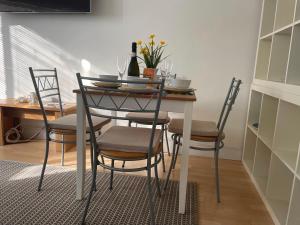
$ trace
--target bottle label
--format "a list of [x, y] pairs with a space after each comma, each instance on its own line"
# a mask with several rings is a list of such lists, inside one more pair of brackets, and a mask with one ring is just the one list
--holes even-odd
[[136, 57], [138, 55], [134, 52], [132, 52], [131, 56], [134, 57]]

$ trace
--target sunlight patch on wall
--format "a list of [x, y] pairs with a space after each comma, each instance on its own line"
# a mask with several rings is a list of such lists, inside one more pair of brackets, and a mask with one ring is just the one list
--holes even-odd
[[93, 75], [103, 73], [105, 72], [94, 66], [86, 59], [78, 59], [50, 41], [42, 37], [33, 31], [21, 25], [14, 25], [9, 27], [10, 42], [8, 46], [5, 42], [4, 47], [9, 49], [11, 56], [11, 62], [9, 68], [6, 69], [5, 77], [9, 77], [13, 79], [13, 87], [8, 87], [13, 89], [13, 96], [7, 96], [10, 97], [18, 97], [23, 95], [27, 95], [34, 90], [31, 79], [29, 74], [28, 67], [43, 69], [57, 68], [59, 81], [61, 89], [62, 97], [64, 102], [75, 102], [75, 96], [72, 92], [73, 89], [78, 88], [76, 77], [76, 72], [84, 73], [88, 75]]
[[4, 59], [3, 41], [2, 23], [2, 18], [0, 15], [0, 32], [1, 30], [0, 37], [0, 98], [6, 98], [6, 93], [5, 76], [5, 71], [4, 64], [5, 66]]

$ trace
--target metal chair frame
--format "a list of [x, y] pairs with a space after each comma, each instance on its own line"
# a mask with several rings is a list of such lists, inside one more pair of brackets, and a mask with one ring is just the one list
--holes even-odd
[[[29, 70], [34, 87], [37, 97], [42, 113], [46, 134], [46, 146], [44, 160], [38, 187], [38, 191], [42, 190], [41, 189], [49, 153], [49, 141], [62, 144], [61, 160], [61, 164], [63, 167], [64, 163], [65, 144], [76, 144], [76, 141], [66, 141], [64, 136], [76, 134], [76, 131], [70, 130], [65, 130], [51, 129], [48, 122], [47, 115], [44, 104], [44, 100], [53, 97], [58, 97], [58, 104], [59, 108], [60, 116], [64, 116], [63, 108], [62, 103], [57, 73], [57, 68], [51, 69], [34, 69], [31, 67], [29, 67]], [[61, 139], [56, 139], [57, 135], [61, 135]], [[41, 75], [35, 75], [35, 73], [39, 73]], [[91, 153], [93, 152], [91, 149]]]
[[[152, 194], [151, 177], [151, 168], [154, 167], [155, 179], [159, 197], [161, 193], [159, 181], [157, 165], [161, 160], [161, 154], [158, 156], [152, 154], [153, 148], [154, 136], [156, 129], [158, 117], [164, 86], [164, 80], [151, 81], [107, 80], [90, 77], [84, 77], [77, 73], [77, 78], [84, 104], [88, 122], [91, 126], [92, 123], [91, 116], [95, 116], [119, 120], [128, 120], [128, 118], [117, 115], [117, 112], [149, 112], [154, 113], [154, 119], [152, 125], [147, 156], [139, 159], [134, 159], [130, 160], [122, 158], [109, 156], [102, 154], [102, 150], [99, 146], [93, 128], [91, 134], [91, 141], [94, 153], [93, 155], [92, 182], [82, 220], [82, 224], [84, 224], [93, 192], [96, 190], [96, 186], [97, 164], [102, 167], [111, 171], [110, 178], [110, 189], [112, 191], [114, 171], [127, 172], [135, 172], [145, 170], [147, 171], [147, 185], [150, 207], [150, 224], [154, 225], [155, 221], [154, 212], [154, 207]], [[97, 87], [89, 85], [84, 85], [83, 82], [108, 82], [126, 84], [144, 84], [157, 85], [159, 89], [143, 90], [127, 90]], [[133, 168], [115, 167], [115, 160], [124, 161], [128, 161], [147, 160], [146, 166]], [[125, 105], [130, 96], [136, 103], [136, 108], [127, 108]], [[148, 94], [148, 100], [145, 105], [141, 104], [138, 99], [142, 94]], [[104, 164], [104, 163], [97, 160], [98, 156], [102, 156], [111, 160], [111, 165]], [[97, 102], [93, 97], [93, 91], [102, 92], [102, 96]], [[120, 94], [126, 97], [119, 103], [114, 99], [116, 95]], [[102, 101], [105, 95], [111, 102], [111, 106], [106, 106]], [[116, 112], [116, 115], [106, 115], [102, 112], [105, 111]], [[150, 103], [155, 101], [152, 109]], [[92, 113], [90, 109], [96, 109]], [[154, 158], [154, 162], [152, 164], [152, 158]]]
[[[241, 81], [233, 77], [233, 78], [230, 84], [229, 90], [226, 96], [218, 121], [217, 125], [218, 131], [218, 135], [216, 139], [213, 143], [214, 143], [214, 147], [208, 148], [210, 147], [202, 147], [190, 146], [191, 149], [205, 151], [214, 151], [215, 170], [216, 188], [217, 200], [219, 204], [221, 202], [220, 197], [220, 192], [219, 169], [219, 152], [224, 146], [223, 138], [222, 137], [224, 129], [226, 123], [240, 89]], [[175, 168], [176, 163], [182, 136], [181, 134], [172, 134], [173, 144], [173, 155], [168, 173], [167, 178], [164, 189], [166, 189], [171, 174], [171, 170]]]

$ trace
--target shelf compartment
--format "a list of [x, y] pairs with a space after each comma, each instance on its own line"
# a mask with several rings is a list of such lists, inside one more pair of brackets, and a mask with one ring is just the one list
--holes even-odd
[[294, 175], [293, 174], [276, 155], [272, 154], [271, 161], [269, 177], [268, 185], [266, 194], [267, 196], [267, 200], [269, 203], [280, 224], [285, 224], [286, 222], [289, 204], [291, 193], [293, 182]]
[[248, 124], [251, 128], [252, 129], [257, 132], [258, 128], [252, 125], [259, 124], [259, 120], [261, 105], [262, 97], [262, 93], [252, 90], [251, 93], [251, 97], [249, 109], [248, 122]]
[[294, 13], [296, 2], [295, 0], [278, 0], [277, 3], [276, 18], [275, 25], [275, 29], [279, 29], [292, 23], [294, 18]]
[[262, 141], [258, 140], [257, 141], [257, 145], [256, 149], [254, 166], [253, 171], [253, 175], [261, 191], [261, 192], [265, 194], [268, 180], [269, 169], [270, 165], [271, 157], [271, 151]]
[[248, 127], [247, 130], [245, 143], [244, 150], [244, 154], [243, 159], [246, 165], [251, 172], [252, 172], [253, 165], [254, 161], [255, 150], [257, 137]]
[[268, 38], [260, 40], [259, 43], [258, 53], [257, 58], [257, 62], [256, 66], [255, 77], [258, 79], [267, 80], [269, 66], [270, 54], [272, 41], [272, 37], [268, 37]]
[[278, 99], [264, 94], [261, 112], [259, 126], [259, 137], [271, 150], [273, 140], [275, 125], [277, 111], [278, 105]]
[[276, 128], [275, 135], [273, 150], [286, 164], [294, 170], [296, 169], [296, 165], [298, 153], [300, 138], [300, 134], [299, 130], [300, 124], [300, 106], [295, 105], [281, 100], [279, 104], [279, 108]]
[[300, 180], [296, 178], [294, 186], [294, 188], [291, 205], [290, 208], [289, 216], [288, 220], [287, 225], [299, 225], [300, 223], [300, 213], [299, 215], [300, 209]]
[[[288, 68], [287, 77], [287, 83], [296, 85], [300, 85], [300, 65], [299, 61], [300, 55], [300, 25], [298, 25], [294, 27], [294, 31], [293, 34], [291, 47], [289, 64]], [[300, 5], [300, 2], [297, 4]]]
[[288, 28], [288, 29], [282, 31], [274, 35], [272, 44], [272, 48], [270, 64], [269, 72], [268, 76], [268, 80], [272, 81], [281, 82], [285, 82], [286, 72], [290, 46], [291, 34], [292, 28]]
[[296, 10], [295, 21], [296, 21], [300, 20], [300, 4], [299, 0], [297, 2]]
[[264, 3], [263, 15], [261, 29], [261, 36], [263, 36], [273, 32], [274, 21], [275, 17], [276, 4], [276, 0], [265, 0]]

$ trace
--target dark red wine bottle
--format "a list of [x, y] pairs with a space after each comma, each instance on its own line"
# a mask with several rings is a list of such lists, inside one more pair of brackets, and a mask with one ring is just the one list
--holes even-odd
[[134, 42], [132, 44], [132, 53], [130, 62], [128, 68], [128, 76], [140, 77], [138, 76], [140, 76], [140, 72], [138, 63], [137, 58], [137, 44], [138, 43]]

